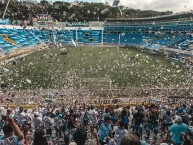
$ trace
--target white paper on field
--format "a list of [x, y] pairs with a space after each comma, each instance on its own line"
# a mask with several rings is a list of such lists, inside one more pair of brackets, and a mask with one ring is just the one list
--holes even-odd
[[5, 68], [2, 69], [6, 72], [9, 72], [9, 69]]
[[31, 84], [31, 80], [27, 79], [26, 80], [27, 82]]
[[72, 43], [76, 48], [77, 46], [76, 42], [72, 39]]

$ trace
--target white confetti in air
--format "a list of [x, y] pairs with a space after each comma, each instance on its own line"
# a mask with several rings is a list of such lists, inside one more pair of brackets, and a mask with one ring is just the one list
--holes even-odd
[[180, 73], [181, 71], [182, 70], [178, 70], [177, 73]]
[[27, 79], [26, 80], [27, 82], [31, 84], [31, 80]]
[[9, 69], [5, 68], [2, 69], [6, 72], [9, 72]]

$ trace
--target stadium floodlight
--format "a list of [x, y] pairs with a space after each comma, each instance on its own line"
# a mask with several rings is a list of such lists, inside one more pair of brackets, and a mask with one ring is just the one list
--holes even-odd
[[10, 2], [10, 0], [8, 0], [7, 5], [6, 4], [5, 10], [3, 14], [3, 17], [1, 18], [4, 18], [8, 7]]
[[73, 14], [68, 18], [71, 19], [75, 17], [75, 14]]
[[118, 6], [118, 5], [120, 2], [120, 0], [114, 0], [113, 3], [112, 7], [113, 6]]
[[123, 13], [120, 7], [118, 5], [119, 12], [120, 10], [120, 14], [122, 17]]
[[112, 6], [117, 7], [118, 7], [118, 8], [120, 12], [121, 18], [123, 13], [120, 7], [118, 5], [120, 2], [120, 0], [114, 0]]
[[105, 14], [111, 11], [107, 8], [103, 10], [102, 9], [101, 14]]

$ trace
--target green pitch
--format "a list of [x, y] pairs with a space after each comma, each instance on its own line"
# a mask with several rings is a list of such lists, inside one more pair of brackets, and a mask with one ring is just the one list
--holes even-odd
[[[81, 88], [102, 88], [106, 89], [110, 87], [110, 83], [112, 88], [133, 87], [145, 88], [148, 87], [173, 87], [171, 88], [180, 87], [184, 87], [191, 83], [190, 75], [175, 63], [163, 57], [159, 57], [155, 55], [151, 55], [145, 52], [142, 52], [133, 48], [125, 49], [127, 48], [109, 48], [93, 47], [65, 48], [68, 50], [61, 50], [61, 48], [51, 48], [38, 51], [31, 54], [25, 57], [17, 59], [14, 63], [9, 63], [1, 68], [2, 74], [1, 80], [10, 88], [20, 89], [53, 88], [65, 88], [74, 87], [78, 89]], [[90, 78], [92, 81], [86, 81], [86, 78]], [[102, 79], [106, 79], [105, 81], [101, 81]]]

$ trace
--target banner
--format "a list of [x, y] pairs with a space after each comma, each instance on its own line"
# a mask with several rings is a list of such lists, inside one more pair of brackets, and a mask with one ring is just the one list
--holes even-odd
[[89, 23], [87, 22], [66, 22], [66, 27], [89, 27]]
[[12, 22], [8, 19], [6, 19], [0, 18], [0, 25], [10, 25], [11, 23]]

